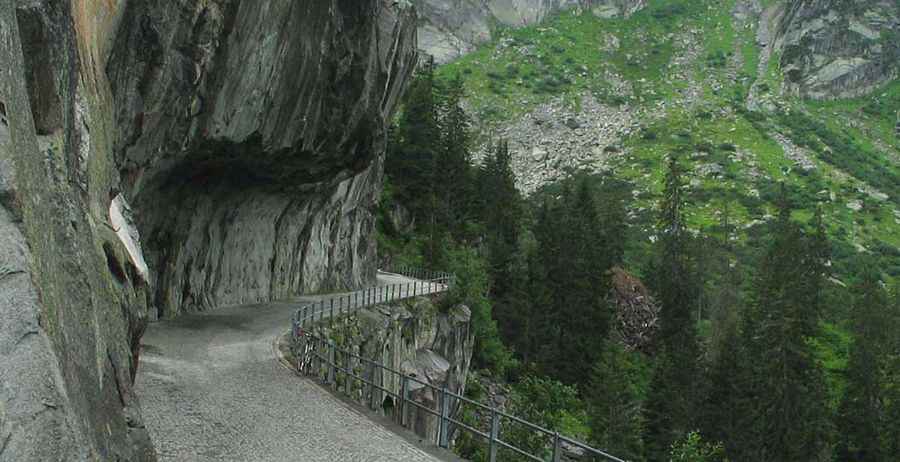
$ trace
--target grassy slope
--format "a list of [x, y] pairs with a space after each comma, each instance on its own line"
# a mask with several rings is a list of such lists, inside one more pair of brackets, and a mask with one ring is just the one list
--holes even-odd
[[[900, 276], [900, 257], [889, 250], [900, 248], [900, 228], [894, 216], [900, 196], [881, 202], [860, 191], [866, 182], [879, 183], [867, 175], [881, 175], [881, 186], [900, 178], [895, 160], [893, 165], [874, 145], [900, 150], [900, 143], [894, 134], [894, 113], [900, 109], [900, 81], [866, 98], [831, 102], [783, 101], [784, 109], [807, 112], [807, 117], [839, 137], [852, 138], [852, 147], [873, 165], [859, 165], [836, 154], [822, 155], [833, 147], [817, 137], [793, 130], [773, 114], [731, 110], [744, 98], [755, 80], [761, 52], [754, 43], [755, 27], [735, 25], [731, 13], [735, 1], [652, 0], [648, 8], [626, 19], [598, 19], [587, 13], [567, 12], [540, 25], [502, 32], [496, 41], [459, 60], [439, 68], [439, 78], [460, 74], [466, 79], [471, 105], [485, 127], [517, 118], [538, 105], [559, 97], [575, 106], [588, 90], [608, 104], [626, 104], [645, 109], [645, 135], [625, 140], [626, 153], [612, 171], [650, 194], [641, 195], [635, 207], [651, 208], [661, 187], [661, 166], [667, 153], [709, 151], [688, 161], [695, 166], [715, 162], [726, 169], [721, 178], [698, 177], [692, 221], [698, 229], [718, 223], [726, 203], [737, 224], [755, 224], [770, 214], [775, 183], [782, 180], [789, 185], [800, 208], [798, 219], [807, 219], [818, 202], [824, 208], [830, 230], [838, 243], [838, 260], [846, 265], [859, 245], [882, 254], [882, 267], [893, 277]], [[813, 138], [815, 171], [806, 173], [795, 167], [771, 134], [780, 132], [800, 145], [805, 138]], [[702, 92], [699, 101], [690, 108], [672, 103], [662, 116], [654, 109], [660, 101], [676, 101], [691, 84]], [[778, 56], [773, 56], [759, 80], [771, 89], [780, 87]], [[673, 62], [684, 51], [678, 39], [687, 30], [694, 30], [693, 60]], [[632, 86], [632, 94], [616, 94], [606, 76], [609, 70]], [[865, 208], [858, 213], [848, 209], [847, 203], [861, 199]], [[857, 121], [859, 128], [846, 128], [848, 116]], [[618, 49], [608, 46], [611, 36], [619, 42]], [[834, 201], [820, 191], [834, 191]], [[745, 156], [734, 156], [730, 144]]]
[[[624, 140], [625, 152], [613, 167], [616, 176], [632, 182], [639, 191], [632, 208], [636, 210], [635, 236], [651, 235], [651, 211], [659, 196], [665, 155], [678, 151], [684, 152], [686, 163], [695, 167], [714, 162], [725, 168], [719, 178], [694, 176], [690, 220], [696, 229], [710, 229], [719, 223], [726, 206], [731, 220], [739, 226], [738, 242], [748, 242], [771, 213], [779, 180], [787, 184], [798, 207], [795, 218], [808, 222], [816, 205], [822, 206], [835, 249], [835, 263], [839, 277], [849, 282], [855, 272], [854, 257], [863, 246], [876, 256], [889, 278], [900, 278], [900, 217], [896, 217], [900, 196], [876, 187], [893, 197], [878, 201], [865, 192], [871, 186], [900, 187], [899, 142], [894, 126], [900, 106], [900, 82], [895, 82], [867, 97], [829, 102], [780, 100], [781, 109], [803, 115], [802, 124], [774, 113], [750, 113], [742, 109], [744, 100], [754, 82], [770, 93], [781, 86], [779, 55], [772, 56], [767, 66], [757, 75], [762, 52], [755, 43], [755, 27], [736, 25], [731, 13], [735, 1], [651, 0], [647, 8], [627, 19], [597, 19], [588, 13], [566, 12], [538, 26], [502, 31], [498, 39], [461, 59], [438, 69], [441, 79], [460, 74], [466, 79], [470, 102], [484, 129], [519, 117], [538, 105], [559, 97], [575, 106], [586, 91], [609, 105], [625, 104], [645, 109], [643, 134]], [[816, 344], [830, 376], [833, 402], [841, 395], [840, 371], [845, 367], [849, 336], [838, 324], [828, 323]], [[816, 170], [807, 173], [797, 168], [774, 138], [780, 132], [797, 144], [811, 146]], [[669, 104], [664, 114], [656, 110], [658, 102], [678, 100], [691, 85], [702, 93], [694, 105]], [[617, 93], [608, 77], [610, 71], [632, 86], [631, 93]], [[693, 29], [692, 59], [682, 60], [687, 52], [678, 39]], [[859, 213], [848, 208], [848, 202], [861, 200], [864, 208]], [[819, 131], [805, 130], [812, 123]], [[610, 46], [612, 36], [620, 46]]]

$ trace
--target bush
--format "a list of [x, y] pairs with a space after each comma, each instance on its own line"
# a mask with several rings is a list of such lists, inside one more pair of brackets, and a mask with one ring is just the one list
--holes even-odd
[[502, 378], [509, 369], [515, 367], [516, 363], [511, 353], [503, 344], [500, 338], [497, 325], [492, 316], [492, 308], [488, 295], [488, 276], [486, 263], [473, 249], [461, 248], [448, 251], [449, 266], [448, 270], [456, 275], [455, 283], [445, 298], [442, 307], [445, 311], [458, 304], [465, 304], [471, 311], [471, 324], [474, 330], [475, 346], [473, 361], [478, 368], [492, 371]]
[[727, 63], [727, 59], [726, 54], [721, 51], [719, 51], [708, 54], [706, 58], [707, 65], [711, 67], [720, 68], [724, 67]]
[[[576, 389], [546, 377], [528, 376], [513, 386], [508, 409], [511, 414], [552, 431], [556, 431], [567, 436], [584, 440], [589, 432], [586, 422], [587, 418], [582, 401], [578, 397]], [[552, 451], [552, 437], [536, 432], [522, 425], [504, 419], [503, 438], [510, 443], [547, 461]], [[510, 451], [501, 451], [501, 461], [517, 461], [522, 460], [521, 456]]]
[[658, 137], [657, 133], [652, 129], [648, 128], [644, 128], [643, 130], [642, 128], [641, 135], [642, 139], [647, 140], [649, 141], [656, 140]]
[[670, 454], [670, 462], [727, 462], [724, 449], [721, 443], [711, 444], [704, 442], [698, 432], [691, 432], [683, 439], [673, 444]]
[[735, 145], [731, 143], [723, 143], [719, 145], [719, 149], [723, 151], [730, 152], [736, 152], [737, 149]]

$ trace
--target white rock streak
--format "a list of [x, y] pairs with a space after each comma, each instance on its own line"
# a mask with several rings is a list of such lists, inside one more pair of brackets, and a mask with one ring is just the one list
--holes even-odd
[[133, 265], [134, 265], [140, 276], [145, 282], [149, 282], [149, 272], [148, 267], [144, 258], [141, 246], [139, 233], [133, 221], [131, 208], [125, 199], [122, 194], [118, 194], [111, 202], [109, 212], [109, 220], [116, 234], [126, 249]]

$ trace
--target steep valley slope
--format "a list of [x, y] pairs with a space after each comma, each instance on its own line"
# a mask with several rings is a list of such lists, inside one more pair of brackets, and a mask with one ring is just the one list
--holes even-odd
[[[689, 167], [690, 224], [695, 231], [718, 232], [725, 217], [736, 228], [728, 238], [742, 243], [756, 238], [773, 215], [780, 182], [786, 185], [799, 220], [809, 222], [817, 206], [822, 208], [833, 243], [839, 285], [852, 269], [855, 254], [873, 254], [889, 278], [900, 277], [900, 50], [900, 4], [891, 0], [806, 0], [791, 2], [772, 0], [650, 0], [608, 9], [596, 2], [553, 3], [540, 18], [518, 24], [494, 20], [483, 43], [437, 69], [439, 80], [462, 76], [468, 93], [466, 104], [478, 132], [481, 153], [499, 138], [508, 138], [520, 189], [529, 194], [573, 171], [607, 174], [628, 181], [632, 203], [629, 220], [636, 241], [653, 241], [654, 207], [661, 191], [665, 157], [677, 153]], [[432, 24], [452, 22], [461, 9], [448, 18], [436, 9], [423, 9], [419, 35]], [[423, 52], [430, 52], [427, 41], [422, 41]]]

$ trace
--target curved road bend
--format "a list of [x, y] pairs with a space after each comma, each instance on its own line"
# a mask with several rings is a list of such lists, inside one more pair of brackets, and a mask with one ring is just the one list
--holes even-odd
[[[143, 351], [136, 381], [136, 391], [141, 401], [144, 419], [162, 461], [301, 461], [305, 462], [358, 461], [437, 461], [441, 460], [373, 421], [309, 380], [298, 377], [279, 362], [274, 351], [274, 340], [289, 330], [291, 317], [298, 302], [229, 307], [152, 324], [143, 337]], [[413, 281], [400, 276], [378, 273], [378, 285]], [[298, 298], [306, 303], [331, 295]]]

